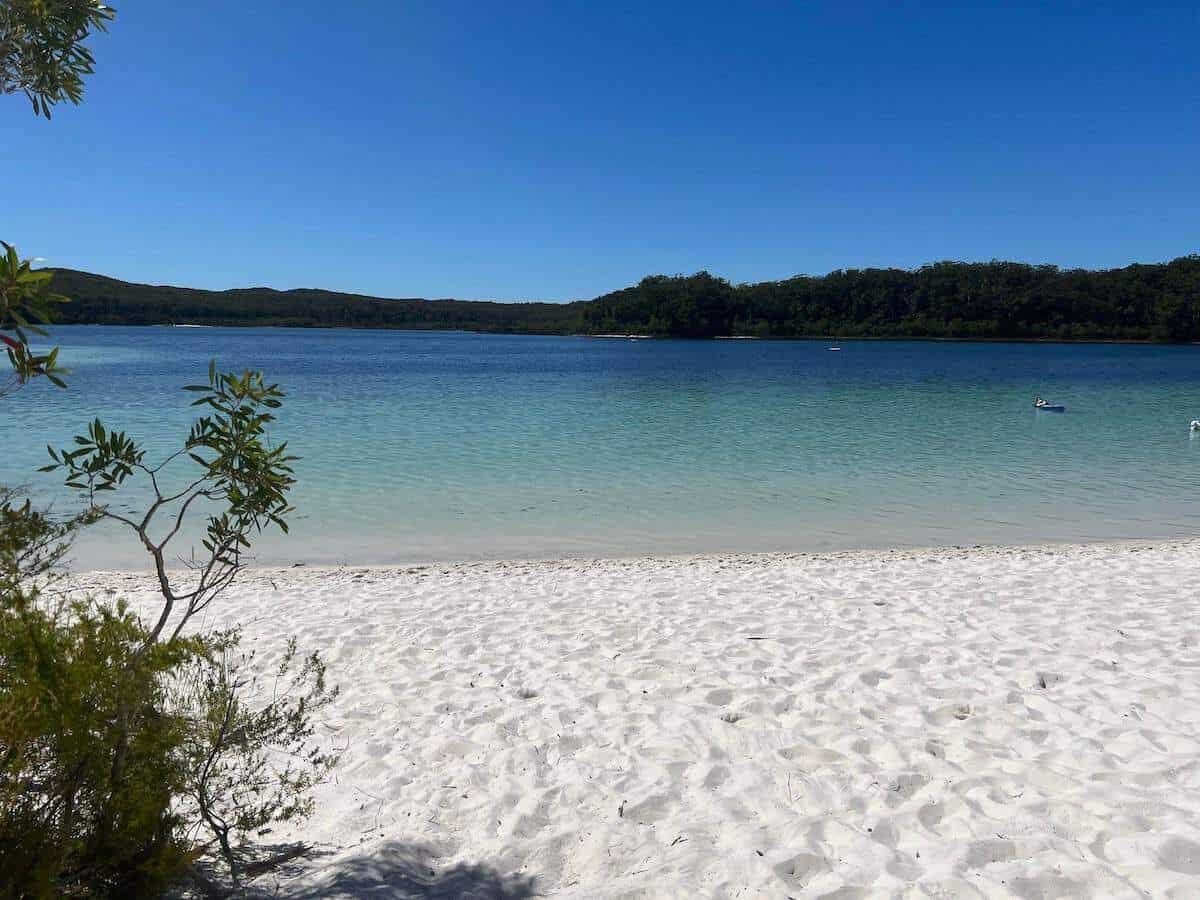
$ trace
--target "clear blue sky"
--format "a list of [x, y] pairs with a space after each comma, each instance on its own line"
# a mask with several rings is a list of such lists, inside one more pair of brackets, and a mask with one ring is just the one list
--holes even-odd
[[932, 260], [1005, 258], [1094, 268], [1161, 260], [1200, 249], [1200, 6], [1189, 3], [910, 3], [398, 2], [113, 0], [120, 13], [109, 34], [92, 42], [99, 64], [80, 109], [60, 107], [52, 122], [33, 118], [23, 97], [0, 97], [4, 171], [0, 235], [29, 256], [131, 280], [214, 288], [315, 286], [390, 296], [565, 299], [594, 296], [653, 274], [709, 270], [739, 282], [865, 266], [915, 266]]

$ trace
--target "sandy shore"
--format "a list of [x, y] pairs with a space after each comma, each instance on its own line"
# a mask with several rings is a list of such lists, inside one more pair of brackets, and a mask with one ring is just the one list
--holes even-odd
[[[1200, 542], [1166, 544], [486, 564], [379, 569], [250, 570], [220, 603], [213, 622], [241, 621], [267, 666], [287, 633], [324, 652], [342, 696], [322, 731], [344, 754], [335, 782], [318, 791], [319, 813], [295, 834], [319, 848], [314, 858], [258, 880], [259, 891], [278, 896], [479, 897], [1200, 897]], [[143, 576], [89, 573], [78, 584], [137, 598], [153, 588]]]

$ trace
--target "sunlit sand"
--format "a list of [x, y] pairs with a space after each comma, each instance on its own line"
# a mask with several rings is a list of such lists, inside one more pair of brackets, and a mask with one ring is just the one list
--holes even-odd
[[[317, 853], [256, 881], [257, 889], [278, 896], [529, 896], [530, 892], [565, 897], [1195, 897], [1200, 875], [1200, 542], [792, 556], [730, 556], [449, 566], [248, 571], [221, 602], [212, 623], [242, 622], [265, 667], [288, 633], [325, 654], [342, 695], [320, 734], [344, 753], [334, 781], [318, 790], [315, 818], [269, 842], [311, 841]], [[143, 576], [88, 574], [79, 583], [140, 598], [153, 588]]]

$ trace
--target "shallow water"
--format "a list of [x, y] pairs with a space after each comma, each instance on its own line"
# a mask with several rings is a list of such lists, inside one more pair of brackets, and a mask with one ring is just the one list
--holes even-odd
[[[23, 483], [64, 511], [72, 502], [50, 477], [29, 474], [45, 461], [45, 444], [63, 445], [94, 416], [145, 439], [153, 457], [185, 433], [193, 413], [178, 386], [200, 380], [212, 357], [224, 368], [261, 367], [290, 394], [277, 431], [300, 456], [292, 536], [267, 535], [257, 546], [261, 562], [352, 563], [743, 550], [791, 550], [1192, 536], [1200, 534], [1200, 442], [1186, 427], [1200, 412], [1200, 350], [1192, 347], [847, 341], [833, 354], [820, 342], [690, 342], [332, 330], [75, 327], [54, 329], [64, 364], [74, 369], [67, 392], [35, 384], [2, 401], [0, 483]], [[82, 538], [74, 552], [78, 567], [125, 567], [141, 562], [137, 547], [102, 527]], [[1066, 404], [1066, 413], [1038, 413], [1030, 403], [1036, 393]]]

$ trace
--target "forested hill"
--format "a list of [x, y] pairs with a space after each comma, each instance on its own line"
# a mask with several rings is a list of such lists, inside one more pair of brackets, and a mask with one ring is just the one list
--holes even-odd
[[116, 324], [197, 324], [473, 330], [491, 332], [551, 334], [633, 333], [701, 338], [728, 335], [771, 337], [835, 336], [1095, 339], [1200, 341], [1200, 254], [1163, 263], [1100, 271], [1072, 270], [1005, 262], [975, 263], [941, 262], [913, 270], [889, 269], [842, 270], [823, 276], [802, 276], [780, 281], [735, 285], [704, 272], [688, 276], [650, 276], [637, 285], [590, 300], [563, 304], [379, 298], [309, 289], [284, 291], [254, 288], [218, 292], [136, 284], [71, 270], [58, 270], [51, 289], [73, 299], [62, 311], [61, 322]]
[[217, 291], [131, 283], [75, 270], [57, 269], [49, 289], [70, 299], [70, 303], [56, 308], [59, 322], [138, 325], [187, 324], [246, 326], [337, 327], [415, 329], [456, 329], [499, 332], [564, 333], [566, 321], [579, 321], [579, 303], [501, 303], [481, 301], [389, 299], [314, 289], [278, 290], [262, 287]]

